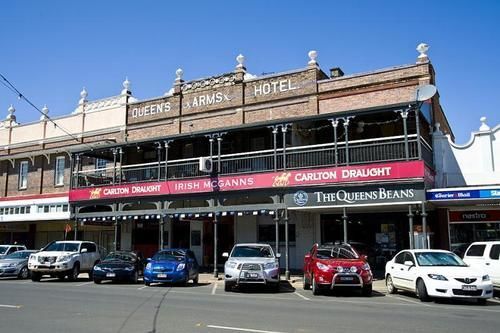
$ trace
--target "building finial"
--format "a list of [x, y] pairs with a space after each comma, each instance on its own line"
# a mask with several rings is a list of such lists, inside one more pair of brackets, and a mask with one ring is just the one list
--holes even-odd
[[79, 101], [79, 105], [82, 105], [86, 103], [87, 101], [88, 92], [86, 90], [84, 86], [82, 90], [80, 93], [81, 99]]
[[237, 63], [238, 61], [238, 65], [236, 67], [236, 71], [246, 72], [246, 69], [244, 65], [245, 59], [245, 57], [241, 54], [239, 54], [236, 58]]
[[182, 82], [183, 70], [180, 68], [178, 68], [175, 73], [176, 75], [176, 77], [175, 82], [178, 83]]
[[124, 82], [123, 80], [122, 87], [123, 85], [123, 90], [121, 91], [121, 95], [126, 95], [130, 94], [130, 80], [129, 82], [127, 75]]
[[316, 61], [318, 54], [316, 50], [312, 50], [308, 52], [308, 56], [310, 59], [308, 63], [308, 66], [313, 67], [317, 67], [318, 65], [317, 61]]
[[44, 105], [44, 107], [42, 109], [42, 113], [43, 113], [40, 118], [40, 121], [47, 121], [48, 119], [48, 114], [49, 110], [47, 106], [48, 105]]
[[8, 111], [9, 114], [8, 114], [6, 118], [7, 120], [11, 120], [15, 121], [16, 120], [16, 116], [14, 114], [16, 110], [13, 106], [12, 104], [11, 104], [7, 111]]
[[490, 128], [486, 123], [487, 118], [483, 116], [483, 117], [480, 118], [481, 124], [480, 128], [478, 129], [481, 131], [489, 131], [490, 129]]
[[427, 56], [427, 52], [429, 49], [429, 45], [425, 43], [421, 43], [417, 46], [416, 50], [420, 53], [417, 59], [417, 63], [424, 63], [429, 61], [428, 54]]

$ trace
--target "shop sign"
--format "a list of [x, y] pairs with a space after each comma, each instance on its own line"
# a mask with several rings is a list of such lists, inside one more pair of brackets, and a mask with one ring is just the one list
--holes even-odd
[[427, 200], [453, 200], [476, 199], [500, 199], [500, 188], [495, 189], [479, 190], [467, 190], [445, 191], [427, 192]]
[[380, 186], [378, 187], [357, 187], [353, 189], [345, 188], [331, 188], [318, 190], [316, 189], [301, 190], [291, 193], [285, 194], [285, 204], [290, 207], [307, 207], [330, 206], [362, 205], [378, 203], [389, 203], [408, 202], [423, 201], [425, 197], [425, 193], [424, 189], [417, 189], [410, 187], [396, 187]]
[[451, 223], [456, 222], [500, 222], [500, 210], [478, 210], [474, 211], [449, 211], [449, 220]]
[[405, 162], [386, 163], [358, 166], [349, 166], [317, 169], [295, 170], [284, 172], [263, 173], [237, 176], [225, 176], [209, 178], [203, 178], [180, 180], [173, 180], [162, 182], [151, 182], [139, 184], [130, 184], [71, 190], [69, 194], [69, 201], [107, 199], [123, 197], [132, 197], [185, 194], [270, 188], [283, 188], [300, 186], [372, 181], [378, 181], [402, 179], [424, 179], [424, 165], [422, 161]]

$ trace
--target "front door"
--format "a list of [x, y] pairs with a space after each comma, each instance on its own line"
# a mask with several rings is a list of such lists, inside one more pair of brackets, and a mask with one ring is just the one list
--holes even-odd
[[203, 254], [202, 251], [203, 245], [202, 241], [203, 237], [203, 221], [191, 221], [190, 236], [190, 248], [193, 252], [198, 262], [202, 262], [202, 258]]

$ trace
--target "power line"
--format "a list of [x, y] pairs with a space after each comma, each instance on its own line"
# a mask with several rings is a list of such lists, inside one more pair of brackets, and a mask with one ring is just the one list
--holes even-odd
[[79, 143], [81, 143], [87, 146], [92, 150], [94, 150], [92, 146], [82, 141], [82, 142], [75, 136], [68, 131], [66, 129], [59, 125], [45, 113], [41, 110], [35, 105], [15, 87], [5, 76], [0, 73], [0, 77], [4, 80], [0, 81], [3, 85], [16, 95], [19, 99], [23, 99], [26, 102], [41, 114], [50, 122], [54, 125], [54, 127], [58, 128], [70, 137]]

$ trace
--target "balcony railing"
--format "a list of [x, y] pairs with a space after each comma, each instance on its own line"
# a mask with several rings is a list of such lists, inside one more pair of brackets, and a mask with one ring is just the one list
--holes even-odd
[[[419, 160], [417, 135], [410, 135], [407, 140], [408, 146], [408, 156], [406, 156], [405, 139], [401, 136], [362, 140], [349, 141], [347, 147], [345, 142], [338, 142], [336, 149], [334, 143], [323, 144], [294, 147], [287, 147], [285, 151], [281, 148], [275, 152], [273, 149], [242, 153], [221, 155], [219, 175], [227, 175], [266, 172], [294, 169], [352, 165], [395, 161], [414, 160]], [[165, 161], [131, 165], [127, 165], [101, 169], [73, 171], [73, 188], [89, 187], [129, 183], [161, 181], [175, 179], [206, 177], [208, 174], [199, 170], [199, 157], [169, 161], [165, 169]], [[425, 161], [432, 166], [432, 148], [427, 142], [421, 140], [421, 159]], [[217, 156], [213, 156], [213, 166], [215, 170], [219, 170], [219, 162]]]

